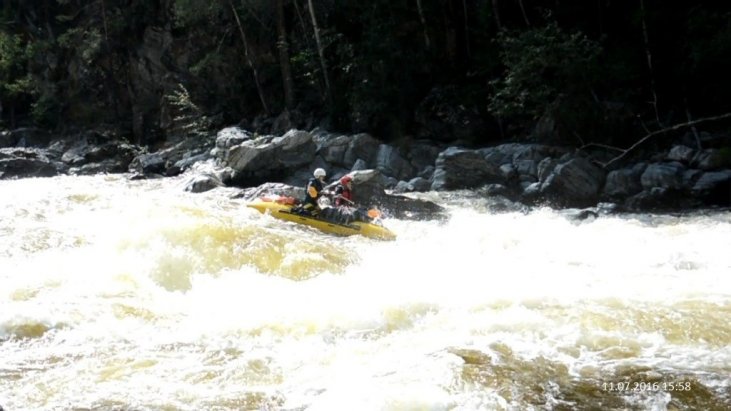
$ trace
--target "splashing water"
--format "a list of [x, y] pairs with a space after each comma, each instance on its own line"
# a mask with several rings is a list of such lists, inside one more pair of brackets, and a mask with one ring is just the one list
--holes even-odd
[[257, 213], [222, 189], [202, 194], [184, 193], [181, 179], [130, 181], [121, 176], [35, 178], [0, 182], [0, 402], [6, 409], [72, 409], [197, 410], [201, 409], [372, 410], [679, 409], [728, 409], [731, 405], [731, 262], [731, 214], [722, 212], [677, 216], [624, 215], [575, 222], [552, 210], [492, 213], [488, 203], [460, 194], [433, 197], [450, 210], [448, 221], [385, 221], [398, 235], [396, 242], [381, 242], [359, 237], [336, 237]]

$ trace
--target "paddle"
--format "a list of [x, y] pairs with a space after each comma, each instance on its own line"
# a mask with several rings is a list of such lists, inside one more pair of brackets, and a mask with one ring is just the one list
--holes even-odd
[[381, 213], [378, 209], [374, 208], [368, 210], [367, 214], [370, 218], [375, 219], [380, 218], [382, 214]]

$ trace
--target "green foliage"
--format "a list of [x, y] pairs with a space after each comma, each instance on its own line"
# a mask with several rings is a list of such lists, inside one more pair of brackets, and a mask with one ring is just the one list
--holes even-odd
[[54, 93], [48, 92], [43, 92], [40, 96], [32, 105], [31, 110], [31, 115], [35, 123], [43, 127], [51, 128], [57, 125], [60, 119], [61, 109], [61, 105]]
[[190, 71], [195, 75], [202, 78], [212, 78], [211, 74], [223, 68], [227, 65], [226, 57], [218, 50], [207, 52], [203, 58], [190, 67]]
[[178, 84], [178, 88], [165, 96], [166, 101], [172, 106], [174, 112], [173, 121], [174, 124], [172, 132], [188, 136], [206, 136], [212, 124], [211, 119], [204, 115], [203, 111], [198, 105], [194, 103], [186, 87], [182, 84]]
[[[637, 2], [523, 2], [524, 9], [501, 1], [422, 1], [420, 10], [414, 0], [317, 0], [315, 6], [331, 94], [327, 94], [307, 1], [283, 1], [296, 108], [305, 117], [318, 121], [328, 115], [332, 127], [345, 131], [368, 131], [386, 139], [405, 133], [418, 134], [420, 127], [440, 129], [439, 121], [451, 121], [437, 115], [448, 111], [473, 113], [477, 124], [487, 124], [487, 135], [514, 139], [539, 124], [555, 134], [562, 126], [566, 136], [580, 135], [587, 141], [611, 142], [610, 136], [625, 136], [624, 146], [643, 133], [642, 123], [654, 128], [655, 108], [648, 102], [656, 91], [660, 121], [667, 124], [686, 120], [686, 110], [695, 118], [731, 111], [731, 58], [731, 15], [727, 6], [704, 1], [697, 4], [646, 2], [643, 16]], [[163, 104], [175, 110], [174, 132], [198, 134], [207, 129], [205, 113], [220, 113], [227, 123], [254, 119], [262, 113], [259, 90], [273, 116], [284, 107], [282, 74], [278, 57], [277, 2], [270, 0], [175, 0], [167, 3], [142, 0], [48, 0], [40, 9], [37, 1], [11, 0], [0, 6], [0, 91], [5, 118], [51, 126], [61, 118], [83, 127], [99, 121], [129, 122], [134, 107], [144, 106], [148, 117], [157, 119]], [[454, 90], [432, 114], [422, 116], [433, 90]], [[184, 81], [191, 91], [179, 87], [160, 101], [159, 92], [172, 86], [168, 81]], [[646, 25], [653, 66], [649, 71], [642, 24]], [[235, 7], [248, 44], [248, 59], [231, 5]], [[483, 128], [464, 126], [471, 133], [482, 134]], [[150, 77], [166, 84], [149, 85]], [[157, 41], [158, 53], [147, 53]], [[150, 63], [149, 72], [136, 64]]]
[[496, 92], [490, 97], [489, 108], [492, 113], [498, 116], [537, 119], [545, 113], [547, 107], [554, 103], [559, 96], [564, 96], [566, 101], [588, 97], [593, 76], [598, 72], [597, 59], [602, 48], [581, 33], [567, 34], [554, 24], [517, 33], [501, 33], [498, 37], [498, 41], [502, 47], [501, 59], [506, 69], [504, 77], [492, 82]]
[[210, 19], [222, 11], [222, 6], [220, 2], [216, 0], [175, 0], [173, 6], [173, 10], [175, 17], [175, 26], [181, 28], [199, 25]]
[[81, 58], [84, 63], [91, 66], [100, 53], [102, 44], [102, 36], [97, 27], [89, 28], [78, 27], [70, 29], [58, 37], [58, 44], [62, 47], [76, 52]]
[[34, 89], [33, 79], [26, 69], [29, 60], [32, 54], [27, 44], [23, 42], [20, 36], [5, 33], [4, 31], [0, 31], [0, 98], [15, 98], [24, 94], [31, 94]]
[[350, 9], [344, 10], [348, 19], [357, 16], [362, 30], [353, 29], [353, 21], [344, 21], [340, 28], [342, 35], [337, 38], [333, 67], [336, 81], [335, 89], [340, 91], [333, 111], [342, 115], [339, 126], [360, 131], [369, 130], [385, 138], [399, 137], [407, 128], [413, 117], [413, 110], [428, 89], [419, 79], [425, 77], [424, 69], [428, 64], [428, 53], [424, 45], [424, 38], [417, 12], [404, 2], [379, 0], [374, 2], [350, 3]]

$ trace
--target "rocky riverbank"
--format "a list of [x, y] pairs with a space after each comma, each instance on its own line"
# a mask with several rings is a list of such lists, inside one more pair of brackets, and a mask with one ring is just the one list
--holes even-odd
[[316, 129], [311, 131], [291, 130], [283, 135], [258, 135], [237, 127], [228, 127], [209, 137], [181, 140], [152, 152], [124, 141], [112, 133], [90, 131], [58, 139], [40, 129], [20, 129], [0, 133], [0, 178], [46, 177], [61, 174], [129, 173], [130, 178], [156, 178], [188, 172], [187, 191], [200, 192], [223, 186], [242, 187], [241, 197], [250, 198], [266, 193], [280, 193], [301, 196], [301, 189], [315, 168], [322, 167], [328, 171], [328, 180], [333, 181], [347, 173], [354, 175], [356, 201], [379, 204], [399, 217], [426, 218], [439, 212], [439, 206], [400, 195], [409, 192], [438, 191], [481, 188], [487, 195], [502, 196], [513, 201], [532, 205], [543, 204], [558, 208], [593, 207], [600, 203], [609, 203], [618, 211], [676, 211], [708, 207], [731, 207], [731, 155], [722, 138], [714, 138], [716, 148], [695, 149], [687, 145], [677, 144], [665, 152], [655, 152], [646, 156], [603, 168], [595, 155], [575, 149], [545, 145], [512, 143], [480, 148], [466, 148], [422, 140], [395, 145], [385, 144], [368, 134], [343, 135]]

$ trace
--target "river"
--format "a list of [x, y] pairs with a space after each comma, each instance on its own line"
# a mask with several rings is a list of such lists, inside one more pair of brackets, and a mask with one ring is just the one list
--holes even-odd
[[0, 404], [7, 410], [547, 410], [719, 410], [731, 408], [731, 215], [721, 211], [676, 215], [609, 215], [576, 222], [551, 209], [495, 211], [490, 201], [466, 193], [425, 194], [447, 208], [450, 218], [439, 221], [384, 221], [399, 237], [388, 243], [359, 237], [335, 237], [260, 214], [232, 196], [234, 189], [217, 189], [200, 195], [183, 192], [184, 177], [130, 182], [122, 175], [0, 181]]

